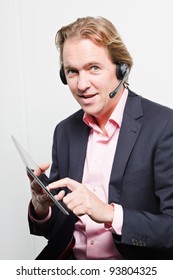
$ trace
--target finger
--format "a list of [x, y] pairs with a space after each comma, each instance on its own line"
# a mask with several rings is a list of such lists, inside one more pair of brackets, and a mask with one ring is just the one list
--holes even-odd
[[75, 189], [81, 188], [81, 184], [74, 180], [67, 177], [68, 178], [61, 179], [57, 181], [50, 184], [49, 185], [49, 189], [55, 189], [59, 188], [66, 187], [72, 191], [77, 190]]
[[69, 201], [71, 202], [66, 203], [64, 198], [63, 201], [70, 210], [72, 211], [76, 208], [82, 205], [84, 204], [79, 200], [80, 199]]
[[84, 204], [83, 206], [82, 204], [77, 206], [73, 209], [69, 209], [77, 216], [82, 216], [86, 214], [87, 214], [86, 210], [84, 206]]
[[37, 169], [34, 170], [34, 174], [37, 176], [38, 176], [42, 173], [43, 173], [50, 167], [50, 163], [46, 162], [48, 163], [42, 164], [41, 164], [35, 168]]
[[72, 201], [79, 201], [80, 198], [80, 202], [81, 201], [85, 200], [86, 196], [86, 194], [82, 192], [82, 191], [80, 188], [78, 192], [78, 189], [75, 189], [77, 190], [71, 192], [67, 194], [66, 195], [63, 199], [64, 203], [67, 204], [68, 204]]
[[64, 190], [61, 190], [58, 194], [53, 197], [57, 200], [62, 200], [64, 198], [65, 194], [66, 194]]

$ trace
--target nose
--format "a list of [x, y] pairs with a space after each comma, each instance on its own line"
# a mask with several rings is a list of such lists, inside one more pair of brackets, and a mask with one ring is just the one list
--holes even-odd
[[79, 92], [83, 92], [85, 91], [89, 88], [90, 88], [91, 83], [90, 82], [88, 74], [85, 72], [80, 72], [78, 76], [78, 79], [77, 84]]

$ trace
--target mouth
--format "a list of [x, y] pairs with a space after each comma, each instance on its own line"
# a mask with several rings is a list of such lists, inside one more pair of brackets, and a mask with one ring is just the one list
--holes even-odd
[[89, 99], [94, 97], [98, 94], [82, 94], [84, 95], [79, 95], [79, 97], [85, 99]]

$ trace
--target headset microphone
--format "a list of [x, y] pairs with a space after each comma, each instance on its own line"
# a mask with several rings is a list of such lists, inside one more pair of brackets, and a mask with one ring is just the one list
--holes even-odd
[[121, 72], [123, 72], [123, 76], [121, 82], [119, 84], [109, 95], [110, 98], [113, 98], [116, 94], [122, 85], [123, 85], [127, 78], [129, 73], [129, 69], [127, 65], [128, 64], [121, 64], [121, 67], [125, 67], [126, 68], [122, 70], [121, 68]]

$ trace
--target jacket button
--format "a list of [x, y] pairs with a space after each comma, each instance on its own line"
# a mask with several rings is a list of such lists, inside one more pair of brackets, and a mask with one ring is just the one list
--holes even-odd
[[131, 241], [132, 245], [135, 245], [136, 244], [135, 239], [132, 239]]

